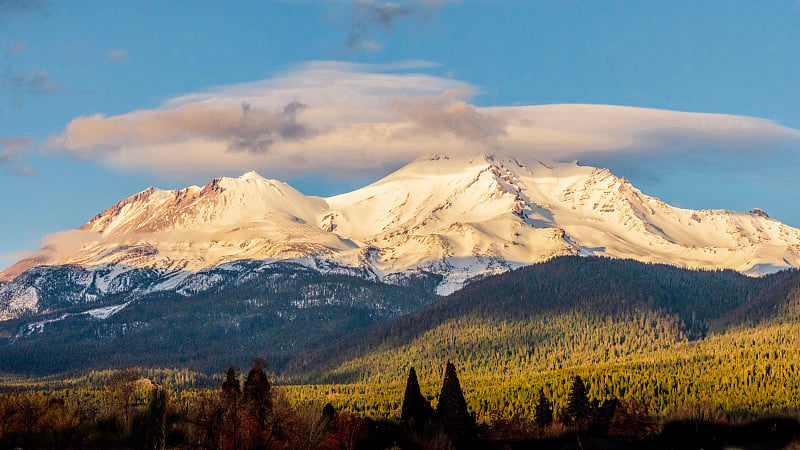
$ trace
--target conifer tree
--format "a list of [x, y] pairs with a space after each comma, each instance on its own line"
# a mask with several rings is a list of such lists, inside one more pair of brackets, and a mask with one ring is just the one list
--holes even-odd
[[456, 372], [455, 367], [451, 362], [447, 362], [445, 375], [437, 409], [437, 413], [447, 434], [456, 442], [461, 441], [472, 436], [475, 430], [474, 418], [469, 414]]
[[230, 366], [226, 372], [226, 378], [222, 385], [222, 390], [224, 394], [228, 395], [237, 394], [241, 393], [240, 383], [239, 382], [237, 370], [234, 366]]
[[411, 366], [409, 373], [401, 410], [401, 420], [405, 421], [418, 416], [421, 408], [426, 400], [421, 393], [415, 369]]
[[401, 410], [401, 420], [409, 425], [414, 432], [419, 433], [423, 432], [427, 423], [433, 418], [434, 413], [428, 401], [421, 393], [415, 369], [412, 367], [410, 370]]
[[335, 409], [332, 405], [331, 403], [326, 403], [322, 411], [323, 418], [328, 422], [331, 422], [334, 418], [336, 413]]
[[222, 385], [222, 418], [221, 441], [222, 447], [229, 448], [238, 448], [240, 431], [239, 426], [239, 408], [241, 394], [241, 390], [237, 371], [235, 367], [230, 366], [226, 373], [226, 378]]
[[536, 405], [534, 418], [536, 423], [539, 428], [544, 428], [553, 422], [553, 415], [551, 402], [545, 395], [543, 389], [540, 388], [537, 405]]
[[245, 380], [243, 393], [245, 406], [250, 414], [254, 416], [261, 427], [266, 423], [268, 413], [272, 408], [271, 387], [265, 370], [266, 364], [263, 359], [258, 358], [254, 360], [253, 365]]
[[587, 424], [591, 415], [591, 408], [588, 397], [588, 393], [584, 384], [580, 376], [575, 376], [568, 396], [567, 415], [573, 423], [579, 426], [583, 426]]

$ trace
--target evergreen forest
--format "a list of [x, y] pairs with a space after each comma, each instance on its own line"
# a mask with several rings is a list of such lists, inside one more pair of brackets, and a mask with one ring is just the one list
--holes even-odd
[[[265, 338], [251, 348], [236, 348], [230, 352], [231, 367], [222, 364], [212, 371], [159, 363], [99, 369], [89, 367], [50, 374], [7, 374], [0, 382], [0, 446], [20, 445], [37, 429], [46, 441], [27, 442], [31, 446], [71, 448], [117, 446], [137, 449], [154, 441], [157, 448], [530, 448], [533, 443], [543, 448], [648, 448], [721, 447], [754, 440], [778, 449], [800, 439], [800, 274], [792, 270], [756, 279], [730, 271], [692, 271], [668, 266], [598, 258], [563, 257], [474, 282], [448, 297], [424, 301], [412, 312], [370, 322], [306, 346], [304, 350], [273, 361], [269, 357], [279, 353]], [[247, 349], [256, 358], [249, 372], [235, 367], [247, 367], [233, 356]], [[64, 426], [65, 436], [43, 433]], [[255, 325], [246, 332], [258, 333]]]

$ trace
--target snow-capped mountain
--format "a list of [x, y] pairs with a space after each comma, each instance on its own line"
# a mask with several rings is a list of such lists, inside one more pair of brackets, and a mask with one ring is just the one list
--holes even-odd
[[428, 272], [443, 276], [438, 293], [449, 294], [471, 279], [564, 255], [601, 255], [709, 269], [726, 268], [758, 275], [800, 265], [800, 231], [772, 219], [759, 210], [747, 213], [718, 210], [695, 211], [673, 207], [645, 194], [607, 170], [567, 163], [526, 162], [483, 156], [465, 159], [439, 156], [417, 160], [375, 183], [352, 192], [328, 198], [306, 196], [283, 182], [265, 179], [252, 171], [238, 178], [216, 178], [205, 186], [169, 191], [150, 188], [116, 204], [68, 235], [80, 242], [44, 251], [37, 260], [24, 260], [0, 274], [0, 320], [41, 310], [42, 276], [34, 275], [54, 270], [33, 266], [72, 267], [73, 300], [87, 302], [105, 295], [168, 290], [190, 295], [220, 285], [219, 267], [226, 271], [289, 262], [324, 272], [337, 272], [396, 283], [413, 273]]

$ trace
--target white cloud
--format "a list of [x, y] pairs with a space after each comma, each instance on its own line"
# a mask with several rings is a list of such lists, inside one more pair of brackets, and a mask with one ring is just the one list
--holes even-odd
[[169, 110], [145, 110], [114, 117], [97, 115], [75, 119], [67, 127], [62, 145], [68, 148], [93, 149], [89, 151], [103, 152], [107, 149], [131, 147], [141, 148], [166, 144], [175, 144], [188, 140], [204, 140], [228, 143], [227, 151], [247, 150], [256, 153], [265, 152], [278, 137], [287, 141], [306, 138], [312, 132], [296, 121], [296, 117], [306, 106], [300, 102], [291, 102], [280, 106], [277, 112], [253, 108], [249, 102], [243, 100], [240, 105], [206, 103], [206, 102], [185, 103]]
[[102, 237], [100, 233], [83, 230], [69, 230], [54, 233], [47, 235], [42, 239], [43, 251], [49, 254], [53, 257], [57, 257], [60, 254], [67, 255], [76, 253], [85, 245], [98, 241]]
[[414, 61], [390, 65], [370, 65], [330, 62], [308, 63], [269, 79], [251, 83], [219, 87], [170, 99], [159, 108], [112, 116], [97, 115], [75, 118], [61, 134], [50, 139], [50, 146], [82, 158], [92, 158], [123, 169], [207, 175], [256, 169], [266, 175], [284, 178], [321, 171], [381, 174], [386, 166], [432, 153], [509, 153], [519, 156], [562, 160], [597, 152], [630, 154], [679, 151], [691, 148], [716, 147], [728, 152], [765, 151], [764, 145], [783, 140], [800, 140], [800, 132], [760, 118], [603, 105], [545, 105], [481, 108], [468, 103], [476, 88], [460, 81], [421, 72], [437, 66], [427, 62]]
[[69, 230], [54, 233], [44, 236], [41, 241], [42, 248], [34, 251], [25, 250], [18, 252], [9, 253], [0, 255], [0, 269], [16, 262], [21, 263], [5, 270], [0, 270], [0, 280], [10, 280], [34, 265], [45, 264], [76, 253], [81, 250], [82, 246], [99, 242], [103, 236], [99, 233], [83, 230]]
[[24, 176], [35, 176], [35, 170], [24, 161], [22, 155], [31, 147], [32, 143], [30, 139], [26, 137], [17, 136], [11, 137], [6, 137], [0, 136], [0, 166], [4, 166], [11, 172], [17, 175]]

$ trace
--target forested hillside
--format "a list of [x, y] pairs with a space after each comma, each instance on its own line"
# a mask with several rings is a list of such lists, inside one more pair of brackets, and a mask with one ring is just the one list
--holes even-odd
[[700, 408], [716, 414], [746, 416], [797, 410], [800, 391], [800, 326], [798, 322], [798, 273], [786, 272], [763, 278], [749, 278], [733, 272], [688, 271], [668, 266], [592, 258], [559, 258], [475, 283], [461, 291], [412, 314], [375, 327], [306, 356], [296, 358], [286, 367], [285, 380], [291, 383], [323, 383], [327, 386], [297, 388], [310, 398], [320, 395], [341, 399], [339, 406], [376, 415], [398, 415], [396, 400], [409, 367], [415, 366], [424, 392], [441, 382], [443, 364], [450, 360], [458, 366], [470, 407], [485, 421], [495, 412], [505, 416], [531, 413], [540, 387], [552, 399], [557, 410], [564, 407], [565, 391], [573, 374], [581, 374], [588, 382], [591, 396], [600, 400], [611, 396], [644, 401], [655, 415], [673, 415], [687, 409]]
[[295, 405], [332, 403], [338, 409], [364, 416], [398, 418], [408, 370], [415, 366], [422, 392], [436, 405], [447, 361], [455, 363], [468, 406], [481, 424], [505, 417], [532, 417], [540, 390], [552, 403], [555, 414], [564, 409], [570, 382], [578, 374], [586, 381], [590, 398], [603, 402], [612, 398], [643, 403], [651, 414], [664, 418], [700, 415], [717, 418], [749, 418], [800, 412], [800, 274], [787, 271], [757, 279], [729, 271], [691, 271], [668, 266], [598, 258], [564, 257], [475, 282], [449, 297], [434, 299], [431, 291], [438, 279], [422, 277], [397, 287], [346, 276], [322, 275], [312, 272], [277, 271], [253, 280], [234, 291], [210, 292], [187, 298], [164, 295], [133, 303], [107, 319], [94, 321], [72, 316], [36, 328], [24, 321], [4, 323], [4, 341], [0, 349], [1, 370], [25, 374], [47, 374], [114, 366], [181, 367], [213, 374], [232, 363], [243, 367], [251, 356], [264, 356]]

